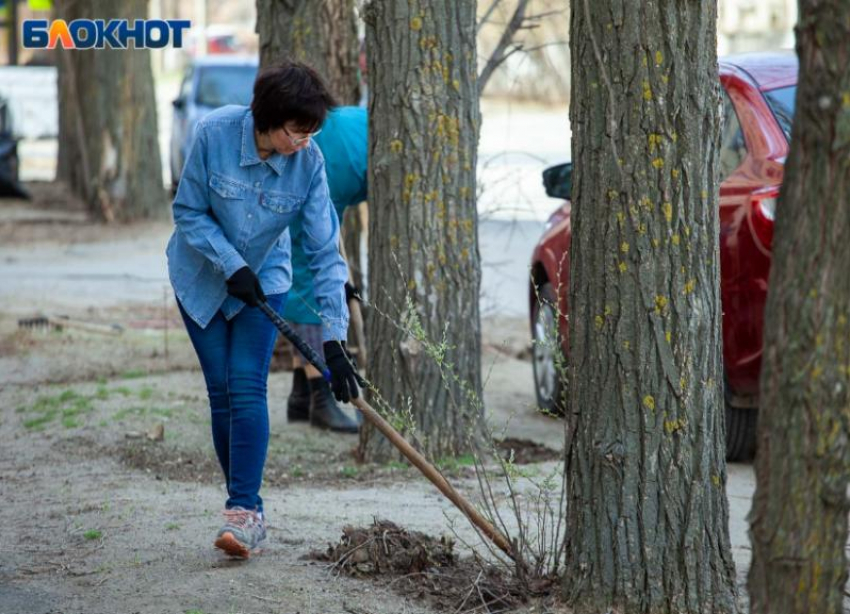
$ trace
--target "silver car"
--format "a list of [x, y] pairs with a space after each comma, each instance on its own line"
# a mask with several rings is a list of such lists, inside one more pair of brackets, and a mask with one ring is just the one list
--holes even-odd
[[181, 85], [179, 95], [172, 103], [174, 111], [170, 146], [170, 166], [173, 190], [175, 191], [193, 139], [195, 127], [200, 119], [210, 112], [219, 107], [230, 104], [249, 105], [251, 100], [259, 63], [257, 56], [223, 55], [211, 55], [193, 60], [187, 70]]

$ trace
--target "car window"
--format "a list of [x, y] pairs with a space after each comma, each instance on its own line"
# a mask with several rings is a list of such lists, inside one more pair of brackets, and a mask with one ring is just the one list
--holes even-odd
[[199, 73], [198, 90], [196, 98], [197, 104], [210, 107], [218, 107], [230, 104], [249, 105], [253, 92], [253, 86], [257, 72], [257, 67], [251, 66], [218, 66], [201, 68]]
[[780, 88], [764, 92], [764, 96], [767, 101], [787, 139], [790, 141], [791, 129], [795, 109], [796, 85], [794, 86]]
[[725, 90], [722, 95], [723, 101], [720, 152], [721, 180], [725, 179], [740, 166], [747, 154], [747, 150], [745, 141], [738, 117], [733, 104]]

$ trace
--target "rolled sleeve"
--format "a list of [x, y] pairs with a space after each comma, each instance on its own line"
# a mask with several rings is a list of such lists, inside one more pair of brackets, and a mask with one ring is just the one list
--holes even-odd
[[247, 265], [243, 257], [229, 241], [220, 226], [211, 214], [208, 180], [207, 153], [207, 136], [204, 124], [200, 123], [197, 127], [195, 140], [185, 164], [177, 192], [172, 206], [175, 225], [190, 246], [201, 253], [212, 262], [216, 269], [228, 278], [239, 269]]
[[324, 340], [345, 340], [347, 336], [349, 314], [345, 299], [344, 285], [348, 278], [348, 270], [345, 261], [339, 252], [339, 222], [330, 198], [323, 160], [321, 160], [319, 167], [313, 177], [307, 200], [301, 211], [302, 245], [314, 282], [314, 295], [319, 306]]

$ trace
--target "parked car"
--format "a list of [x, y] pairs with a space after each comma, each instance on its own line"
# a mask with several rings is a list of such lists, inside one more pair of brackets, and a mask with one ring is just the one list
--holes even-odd
[[[796, 55], [787, 52], [735, 55], [719, 61], [723, 111], [720, 152], [721, 181], [719, 207], [721, 272], [722, 330], [725, 383], [727, 457], [731, 460], [746, 460], [755, 453], [759, 377], [763, 347], [764, 311], [771, 258], [774, 217], [788, 149], [795, 99], [798, 68]], [[569, 349], [567, 324], [569, 276], [569, 249], [571, 236], [569, 195], [572, 165], [567, 163], [544, 171], [544, 184], [550, 196], [567, 200], [550, 216], [543, 234], [533, 253], [530, 292], [531, 331], [534, 339], [533, 364], [538, 404], [542, 409], [557, 413], [563, 413], [565, 392], [558, 366], [560, 359], [568, 360]], [[555, 330], [556, 321], [560, 343], [546, 343], [546, 332]]]
[[23, 198], [30, 198], [19, 182], [19, 160], [17, 150], [18, 139], [13, 128], [12, 119], [7, 100], [0, 96], [0, 197]]
[[175, 191], [193, 138], [195, 126], [202, 117], [219, 107], [230, 104], [250, 105], [253, 92], [253, 86], [258, 70], [258, 60], [256, 56], [213, 55], [193, 60], [187, 70], [181, 85], [179, 95], [173, 102], [173, 118], [170, 147], [170, 166], [172, 181], [172, 186]]

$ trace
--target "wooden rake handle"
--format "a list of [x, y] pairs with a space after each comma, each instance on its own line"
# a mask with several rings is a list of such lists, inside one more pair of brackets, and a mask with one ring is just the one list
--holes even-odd
[[508, 539], [469, 503], [440, 473], [437, 469], [390, 425], [385, 419], [364, 400], [359, 397], [352, 400], [352, 404], [360, 410], [368, 421], [376, 428], [444, 495], [478, 528], [498, 547], [513, 560], [514, 558], [513, 550]]
[[[489, 539], [510, 558], [516, 560], [509, 540], [468, 502], [439, 472], [427, 459], [412, 446], [374, 409], [361, 397], [352, 400], [353, 405], [359, 409], [367, 420], [378, 430], [444, 495]], [[320, 356], [265, 302], [260, 302], [259, 307], [285, 337], [328, 379], [330, 375], [328, 368]]]

